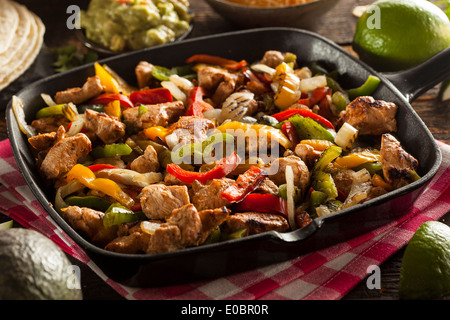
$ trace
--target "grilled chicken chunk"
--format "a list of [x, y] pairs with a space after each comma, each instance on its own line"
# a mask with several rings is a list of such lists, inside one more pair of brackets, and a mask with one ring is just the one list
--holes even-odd
[[57, 92], [54, 99], [57, 104], [62, 104], [71, 102], [75, 104], [79, 104], [97, 96], [103, 91], [103, 87], [98, 76], [94, 76], [88, 78], [84, 85], [80, 89], [80, 87], [71, 88], [63, 91]]
[[158, 155], [154, 147], [150, 145], [148, 145], [145, 150], [143, 155], [141, 155], [132, 161], [130, 165], [130, 169], [136, 171], [140, 173], [152, 172], [156, 172], [159, 170], [160, 166], [158, 158]]
[[88, 154], [91, 150], [91, 142], [87, 136], [83, 133], [79, 133], [70, 137], [66, 137], [56, 142], [51, 148], [46, 155], [39, 168], [47, 179], [54, 179], [60, 177], [69, 171], [77, 162], [80, 158]]
[[125, 135], [125, 124], [112, 117], [111, 117], [104, 113], [100, 113], [90, 109], [86, 109], [85, 114], [85, 124], [86, 134], [93, 140], [96, 136], [106, 144], [112, 144]]
[[397, 110], [397, 106], [393, 103], [380, 100], [376, 100], [372, 97], [368, 96], [361, 96], [352, 101], [346, 108], [346, 110], [340, 113], [337, 125], [340, 126], [345, 122], [347, 122], [358, 130], [360, 135], [378, 135], [389, 132], [395, 132], [397, 129], [397, 123], [395, 118]]
[[145, 61], [141, 61], [136, 67], [135, 69], [135, 73], [137, 81], [139, 88], [143, 88], [143, 87], [147, 86], [152, 78], [152, 71], [154, 67], [153, 65]]
[[39, 133], [49, 133], [54, 132], [61, 126], [65, 126], [63, 127], [67, 128], [70, 122], [65, 116], [61, 115], [57, 115], [57, 116], [46, 117], [38, 119], [33, 120], [31, 124], [32, 127]]
[[229, 215], [224, 224], [224, 231], [231, 233], [245, 228], [247, 231], [247, 235], [255, 234], [264, 232], [269, 231], [276, 231], [283, 232], [289, 230], [289, 225], [286, 219], [280, 215], [264, 213], [250, 212], [246, 212], [244, 213], [238, 213], [231, 215]]
[[383, 134], [382, 136], [380, 152], [384, 178], [385, 178], [387, 182], [391, 184], [393, 188], [399, 188], [412, 182], [411, 170], [417, 170], [418, 165], [418, 161], [404, 150], [397, 139], [390, 134]]
[[106, 229], [103, 224], [104, 213], [99, 211], [84, 207], [70, 206], [63, 211], [62, 215], [65, 220], [77, 231], [88, 237], [93, 244], [103, 247], [109, 242], [117, 237], [117, 228], [113, 227]]
[[261, 63], [266, 65], [272, 68], [276, 68], [278, 65], [284, 61], [284, 55], [282, 52], [274, 50], [270, 50], [266, 51], [261, 61]]
[[165, 219], [171, 216], [173, 210], [177, 209], [190, 202], [187, 186], [168, 186], [161, 184], [153, 184], [155, 185], [150, 185], [143, 188], [140, 195], [140, 201], [143, 213], [150, 219]]
[[214, 104], [218, 107], [236, 88], [237, 78], [225, 70], [213, 67], [208, 66], [201, 68], [198, 72], [198, 77], [199, 85], [206, 89], [212, 95], [211, 99]]
[[221, 193], [232, 184], [234, 183], [234, 180], [227, 178], [223, 178], [219, 179], [214, 179], [209, 182], [205, 185], [195, 180], [192, 184], [192, 203], [196, 206], [197, 210], [213, 209], [218, 208], [229, 205], [228, 200], [220, 197]]
[[174, 122], [182, 115], [184, 114], [185, 110], [184, 105], [182, 101], [174, 101], [165, 103], [150, 105], [146, 105], [147, 109], [145, 113], [139, 115], [139, 107], [129, 108], [123, 111], [124, 122], [132, 123], [135, 127], [139, 129], [143, 129], [155, 126], [165, 126], [165, 127]]
[[273, 161], [269, 169], [269, 177], [275, 184], [279, 186], [286, 183], [286, 167], [289, 166], [292, 168], [294, 177], [294, 185], [301, 189], [305, 190], [309, 183], [310, 179], [310, 173], [308, 168], [301, 158], [296, 156], [292, 155], [285, 157], [279, 158]]
[[[196, 142], [201, 142], [207, 138], [207, 133], [209, 129], [213, 129], [215, 127], [213, 122], [211, 120], [194, 116], [181, 116], [177, 122], [174, 131], [171, 133], [172, 139], [170, 140], [178, 146]], [[174, 150], [178, 149], [174, 146]]]

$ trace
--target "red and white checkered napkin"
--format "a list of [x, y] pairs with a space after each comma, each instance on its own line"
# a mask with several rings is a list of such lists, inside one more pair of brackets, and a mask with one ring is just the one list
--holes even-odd
[[25, 227], [39, 231], [54, 241], [67, 253], [87, 264], [103, 279], [120, 294], [128, 299], [146, 299], [163, 300], [167, 299], [202, 300], [214, 299], [219, 300], [251, 300], [255, 299], [268, 300], [313, 299], [328, 300], [341, 298], [368, 275], [368, 266], [379, 265], [407, 243], [420, 225], [425, 221], [438, 219], [450, 210], [450, 191], [448, 187], [450, 179], [450, 146], [438, 141], [443, 154], [443, 164], [424, 192], [416, 201], [413, 207], [400, 219], [366, 234], [313, 253], [303, 255], [289, 261], [250, 271], [213, 280], [160, 288], [133, 288], [121, 285], [108, 278], [85, 253], [82, 249], [61, 230], [34, 197], [17, 168], [8, 139], [0, 143], [0, 211]]

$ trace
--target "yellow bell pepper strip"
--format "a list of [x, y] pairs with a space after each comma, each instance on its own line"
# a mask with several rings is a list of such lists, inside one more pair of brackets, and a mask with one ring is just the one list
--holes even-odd
[[143, 130], [144, 133], [146, 137], [152, 140], [157, 142], [161, 142], [161, 141], [165, 143], [165, 140], [166, 136], [170, 134], [171, 132], [169, 129], [162, 126], [153, 126], [155, 127], [150, 127]]
[[97, 62], [94, 63], [95, 74], [100, 78], [100, 82], [104, 88], [105, 92], [110, 93], [118, 93], [120, 92], [118, 83], [112, 75], [102, 66]]
[[134, 205], [134, 201], [128, 194], [123, 191], [117, 183], [109, 179], [103, 178], [97, 178], [94, 173], [87, 167], [80, 164], [76, 164], [66, 175], [66, 181], [69, 182], [75, 179], [82, 183], [86, 187], [90, 189], [100, 191], [111, 197], [116, 200], [120, 203], [128, 208], [130, 208]]
[[381, 81], [378, 77], [371, 75], [369, 75], [369, 76], [363, 85], [360, 86], [360, 87], [347, 90], [347, 93], [350, 99], [352, 100], [358, 97], [359, 96], [366, 96], [370, 95], [376, 90], [379, 85]]
[[91, 152], [91, 154], [94, 158], [98, 159], [99, 158], [109, 158], [117, 156], [124, 156], [128, 155], [133, 151], [131, 147], [124, 143], [119, 143], [121, 144], [110, 144], [102, 146], [98, 146], [94, 148]]
[[214, 179], [219, 179], [225, 177], [235, 169], [241, 161], [239, 157], [235, 151], [229, 156], [218, 161], [214, 168], [206, 172], [200, 172], [188, 171], [183, 169], [175, 163], [168, 164], [166, 169], [168, 173], [170, 173], [183, 182], [187, 183], [191, 183], [196, 180], [204, 184], [208, 181]]
[[274, 104], [281, 109], [286, 109], [292, 105], [292, 104], [296, 103], [300, 96], [300, 89], [299, 91], [300, 84], [300, 80], [293, 72], [292, 68], [287, 64], [283, 62], [276, 67], [276, 71], [274, 75], [273, 81], [280, 81], [277, 91], [274, 98]]
[[261, 124], [256, 123], [256, 124], [243, 123], [238, 121], [232, 121], [227, 123], [223, 124], [216, 128], [218, 131], [225, 133], [229, 133], [233, 135], [238, 135], [241, 133], [238, 131], [242, 130], [244, 136], [249, 134], [250, 131], [256, 132], [257, 136], [265, 136], [277, 142], [286, 149], [288, 149], [291, 147], [291, 143], [289, 139], [285, 136], [281, 130], [267, 125]]
[[260, 168], [253, 165], [251, 168], [239, 176], [233, 184], [231, 185], [220, 194], [220, 197], [226, 199], [231, 203], [235, 203], [240, 201], [257, 188], [267, 176], [267, 173]]
[[107, 209], [103, 218], [103, 224], [106, 229], [116, 225], [120, 225], [124, 223], [139, 221], [147, 219], [142, 211], [135, 212], [123, 206], [119, 203], [112, 203]]
[[247, 66], [247, 62], [245, 60], [237, 61], [224, 58], [212, 55], [204, 54], [196, 54], [191, 56], [185, 61], [189, 64], [194, 63], [200, 63], [212, 65], [217, 65], [231, 70], [235, 70], [236, 71], [241, 69], [246, 66]]
[[352, 153], [348, 155], [341, 157], [337, 158], [334, 163], [338, 166], [342, 168], [345, 168], [350, 169], [358, 166], [364, 163], [371, 162], [380, 162], [381, 160], [381, 155], [376, 153], [374, 153], [367, 151], [361, 151], [363, 152]]
[[308, 139], [300, 141], [301, 144], [306, 144], [314, 148], [314, 150], [320, 151], [324, 151], [327, 148], [334, 145], [331, 141], [326, 140], [314, 139]]
[[106, 105], [105, 107], [104, 105], [104, 112], [108, 115], [116, 118], [120, 120], [121, 118], [122, 113], [121, 110], [120, 101], [118, 100], [114, 100]]

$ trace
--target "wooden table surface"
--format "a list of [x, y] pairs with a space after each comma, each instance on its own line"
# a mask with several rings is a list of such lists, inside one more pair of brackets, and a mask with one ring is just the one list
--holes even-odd
[[[47, 47], [58, 47], [70, 44], [78, 44], [77, 40], [72, 31], [66, 28], [66, 20], [68, 16], [66, 9], [71, 4], [85, 5], [87, 1], [48, 0], [44, 2], [28, 0], [18, 0], [41, 17], [47, 28], [44, 40]], [[337, 6], [323, 16], [311, 30], [325, 36], [351, 52], [352, 39], [357, 19], [352, 14], [352, 10], [356, 5], [369, 4], [373, 0], [338, 0]], [[413, 107], [429, 128], [435, 138], [450, 144], [449, 121], [449, 115], [450, 101], [442, 102], [437, 100], [438, 85], [425, 93], [412, 103]], [[342, 299], [346, 300], [358, 299], [389, 300], [398, 299], [398, 285], [401, 260], [404, 250], [403, 248], [381, 265], [381, 289], [368, 289], [364, 280]], [[238, 27], [225, 20], [210, 8], [204, 0], [190, 0], [192, 11], [195, 15], [194, 30], [190, 33], [189, 38], [230, 31], [239, 30]], [[74, 259], [70, 258], [74, 264], [80, 265], [81, 271], [81, 278], [84, 300], [124, 299], [101, 279], [88, 267]], [[0, 105], [0, 141], [7, 138], [5, 119], [5, 105]], [[0, 92], [3, 96], [3, 100], [8, 101], [13, 93], [12, 88], [17, 91], [22, 84], [19, 79], [15, 86]], [[450, 220], [450, 213], [447, 213], [441, 220], [448, 224]], [[7, 217], [0, 215], [0, 222], [6, 221]]]

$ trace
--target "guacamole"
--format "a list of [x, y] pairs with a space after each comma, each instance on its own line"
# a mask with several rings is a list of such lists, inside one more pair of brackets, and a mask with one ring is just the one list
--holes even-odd
[[81, 27], [85, 29], [86, 37], [90, 40], [114, 51], [118, 51], [135, 50], [171, 42], [181, 35], [189, 29], [192, 16], [188, 11], [189, 7], [189, 0], [91, 0], [87, 10], [81, 12]]

